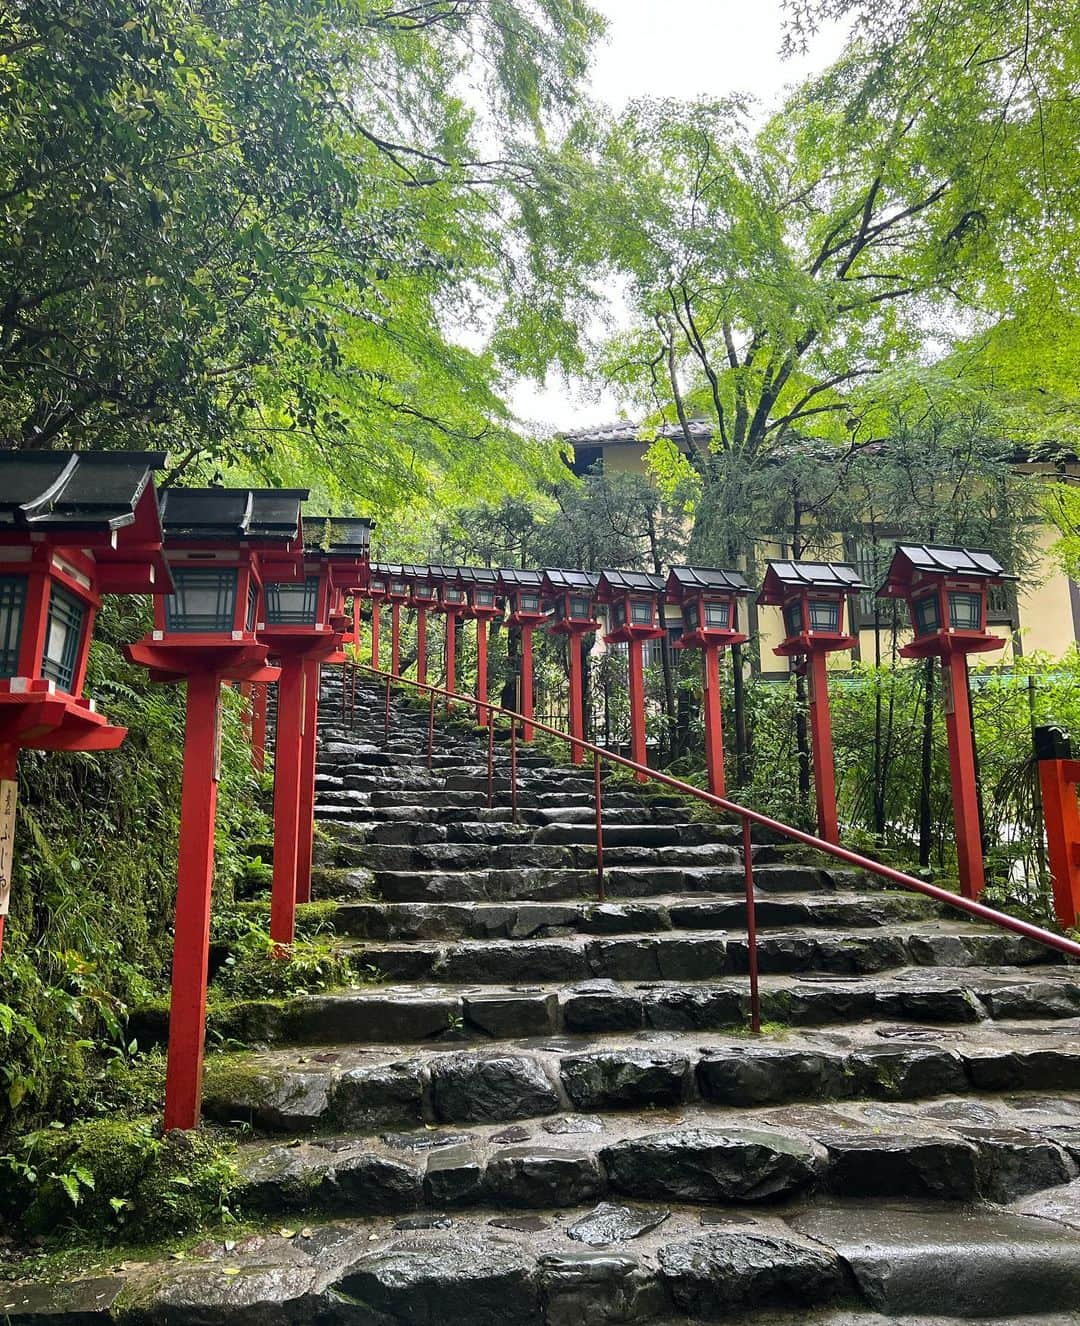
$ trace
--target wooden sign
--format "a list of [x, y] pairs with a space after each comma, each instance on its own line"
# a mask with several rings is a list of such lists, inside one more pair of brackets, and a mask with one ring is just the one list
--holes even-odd
[[0, 917], [8, 915], [9, 907], [17, 799], [17, 784], [15, 780], [2, 779], [0, 783]]

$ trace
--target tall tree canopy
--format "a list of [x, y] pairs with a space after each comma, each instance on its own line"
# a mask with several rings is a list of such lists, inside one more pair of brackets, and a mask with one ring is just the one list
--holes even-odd
[[546, 186], [544, 142], [557, 141], [601, 23], [581, 0], [178, 0], [13, 0], [0, 11], [0, 446], [169, 446], [178, 462], [245, 459], [270, 473], [298, 456], [369, 499], [388, 503], [424, 488], [434, 468], [491, 474], [526, 458], [499, 395], [501, 367], [480, 332], [530, 241], [521, 200]]
[[[639, 101], [598, 134], [597, 172], [580, 192], [576, 244], [593, 257], [594, 270], [625, 291], [632, 326], [607, 340], [596, 363], [635, 405], [672, 424], [704, 413], [715, 425], [711, 446], [684, 435], [700, 492], [695, 553], [720, 555], [734, 514], [747, 510], [747, 487], [767, 459], [800, 438], [817, 437], [853, 448], [887, 434], [898, 408], [919, 409], [942, 393], [967, 396], [967, 410], [992, 393], [1001, 431], [1030, 440], [1078, 436], [1080, 398], [1066, 364], [1080, 328], [1076, 276], [1080, 125], [1073, 94], [1080, 69], [1080, 33], [1064, 0], [1035, 0], [1026, 6], [979, 0], [912, 3], [876, 37], [857, 35], [836, 65], [796, 90], [780, 112], [758, 125], [742, 101]], [[855, 5], [821, 0], [824, 14]]]

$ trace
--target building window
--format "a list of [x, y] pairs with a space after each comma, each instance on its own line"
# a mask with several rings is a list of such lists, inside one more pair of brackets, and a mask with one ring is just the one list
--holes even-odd
[[11, 677], [18, 673], [21, 634], [26, 602], [26, 577], [18, 575], [0, 576], [0, 676]]
[[233, 569], [187, 568], [173, 568], [174, 593], [167, 596], [165, 603], [166, 629], [171, 632], [188, 633], [221, 633], [233, 630], [235, 616], [238, 572]]
[[78, 658], [86, 607], [83, 601], [59, 585], [54, 583], [51, 589], [45, 647], [42, 663], [42, 674], [66, 692], [71, 690]]
[[319, 583], [319, 576], [310, 576], [301, 582], [272, 584], [267, 586], [265, 592], [266, 599], [265, 618], [267, 625], [299, 625], [312, 626], [316, 623]]
[[948, 596], [950, 625], [953, 630], [977, 631], [981, 630], [982, 622], [981, 615], [982, 599], [980, 594], [960, 591], [950, 591]]

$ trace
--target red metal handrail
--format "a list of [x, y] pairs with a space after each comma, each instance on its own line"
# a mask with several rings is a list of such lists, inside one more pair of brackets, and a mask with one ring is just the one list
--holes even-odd
[[[601, 761], [608, 761], [741, 819], [742, 833], [752, 1031], [760, 1031], [756, 915], [751, 847], [751, 824], [756, 824], [901, 886], [924, 895], [975, 918], [1020, 935], [1072, 958], [1080, 958], [1080, 943], [910, 875], [671, 776], [514, 711], [486, 701], [479, 707], [487, 711], [489, 805], [493, 799], [493, 714], [510, 718], [512, 734], [518, 723], [530, 722], [533, 728], [593, 755], [596, 812], [598, 897], [604, 899]], [[446, 697], [448, 706], [453, 701], [477, 708], [476, 698], [398, 676], [361, 664], [361, 669], [385, 680], [386, 732], [388, 737], [391, 688], [396, 684]], [[434, 729], [429, 725], [429, 760]], [[515, 811], [517, 789], [512, 789]]]

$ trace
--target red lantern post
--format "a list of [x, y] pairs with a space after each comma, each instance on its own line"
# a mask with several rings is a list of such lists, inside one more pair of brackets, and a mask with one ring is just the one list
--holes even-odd
[[[345, 664], [348, 660], [340, 648], [348, 621], [345, 609], [345, 593], [367, 581], [371, 522], [365, 518], [309, 515], [304, 522], [306, 572], [318, 569], [320, 584], [328, 584], [326, 600], [331, 639], [307, 650], [303, 657], [303, 685], [304, 707], [300, 739], [297, 837], [294, 894], [295, 903], [310, 902], [314, 824], [315, 784], [321, 664]], [[280, 917], [287, 906], [288, 886], [283, 876], [280, 887], [279, 932], [284, 935], [289, 924]], [[268, 640], [272, 629], [269, 625], [264, 633]], [[275, 785], [275, 816], [277, 809], [277, 789]], [[277, 859], [275, 826], [275, 867]], [[272, 937], [279, 938], [274, 932], [272, 916]]]
[[533, 632], [535, 627], [545, 622], [548, 615], [542, 600], [542, 573], [534, 570], [504, 569], [498, 573], [499, 590], [507, 598], [510, 610], [508, 623], [518, 628], [520, 636], [519, 696], [516, 707], [523, 716], [522, 739], [528, 743], [534, 739], [534, 728], [530, 720], [534, 714], [533, 652]]
[[409, 600], [409, 585], [405, 575], [405, 567], [399, 566], [387, 566], [387, 598], [391, 605], [391, 659], [390, 672], [395, 677], [400, 676], [400, 660], [401, 656], [400, 635], [400, 615], [402, 606]]
[[261, 592], [260, 553], [293, 553], [299, 549], [301, 502], [307, 491], [285, 490], [170, 489], [163, 495], [161, 513], [173, 592], [155, 604], [155, 630], [126, 650], [131, 660], [149, 668], [153, 681], [188, 681], [177, 881], [177, 899], [165, 1106], [165, 1129], [195, 1127], [199, 1118], [209, 949], [209, 931], [220, 736], [219, 703], [222, 680], [273, 681], [279, 674], [266, 666], [267, 649], [255, 635]]
[[915, 639], [900, 650], [902, 658], [941, 657], [943, 671], [946, 721], [959, 876], [962, 891], [969, 899], [977, 899], [985, 884], [985, 876], [966, 655], [1001, 648], [1006, 641], [987, 632], [988, 589], [1014, 579], [989, 552], [952, 547], [930, 547], [923, 545], [897, 545], [881, 596], [907, 600]]
[[367, 594], [371, 601], [371, 667], [377, 671], [380, 667], [380, 603], [388, 594], [388, 568], [381, 565], [371, 565], [367, 588]]
[[458, 567], [457, 572], [457, 583], [466, 592], [466, 605], [462, 616], [475, 620], [477, 651], [476, 676], [477, 722], [483, 724], [489, 721], [491, 712], [487, 709], [488, 691], [488, 630], [491, 622], [502, 617], [503, 607], [497, 596], [498, 572], [486, 568]]
[[111, 725], [82, 694], [95, 615], [105, 593], [163, 593], [170, 588], [152, 474], [166, 462], [162, 453], [93, 453], [0, 451], [0, 949], [9, 902], [17, 793], [17, 759], [20, 749], [83, 751], [116, 749], [123, 741], [126, 729]]
[[[604, 637], [606, 643], [626, 643], [628, 648], [629, 695], [631, 730], [631, 758], [638, 764], [647, 765], [646, 730], [646, 707], [643, 665], [643, 645], [645, 640], [664, 637], [665, 629], [661, 617], [660, 599], [665, 583], [661, 576], [650, 573], [611, 570], [601, 572], [597, 592], [598, 601], [608, 605], [609, 632]], [[646, 775], [639, 773], [634, 776], [639, 781], [645, 781]]]
[[416, 613], [417, 648], [416, 669], [416, 679], [422, 686], [427, 680], [427, 612], [437, 605], [437, 588], [430, 579], [427, 567], [411, 565], [404, 568], [408, 574], [410, 585], [410, 596], [409, 601]]
[[831, 843], [839, 843], [834, 760], [828, 690], [826, 657], [829, 652], [852, 648], [856, 639], [844, 633], [844, 605], [849, 594], [865, 591], [857, 570], [848, 564], [778, 561], [768, 563], [763, 586], [756, 600], [760, 605], [781, 607], [786, 637], [773, 652], [782, 657], [806, 657], [807, 665], [818, 835]]
[[[430, 581], [438, 589], [438, 610], [445, 615], [445, 689], [452, 692], [456, 690], [456, 633], [458, 620], [463, 614], [466, 603], [466, 593], [457, 582], [456, 568], [437, 566], [429, 566], [428, 571]], [[447, 697], [446, 708], [450, 710], [450, 701]]]
[[[567, 636], [569, 696], [569, 731], [572, 736], [584, 740], [585, 728], [582, 647], [584, 636], [600, 630], [600, 622], [596, 619], [595, 596], [600, 576], [588, 572], [560, 569], [547, 569], [542, 572], [542, 593], [552, 610], [547, 629], [552, 633]], [[576, 764], [584, 763], [585, 751], [576, 744], [571, 747], [571, 759]]]
[[672, 568], [665, 587], [665, 599], [680, 606], [683, 622], [683, 633], [675, 648], [701, 650], [703, 667], [703, 701], [706, 756], [710, 792], [719, 796], [725, 796], [725, 784], [719, 654], [722, 648], [745, 642], [749, 637], [739, 631], [739, 601], [747, 596], [749, 589], [741, 574], [735, 571], [681, 566]]

